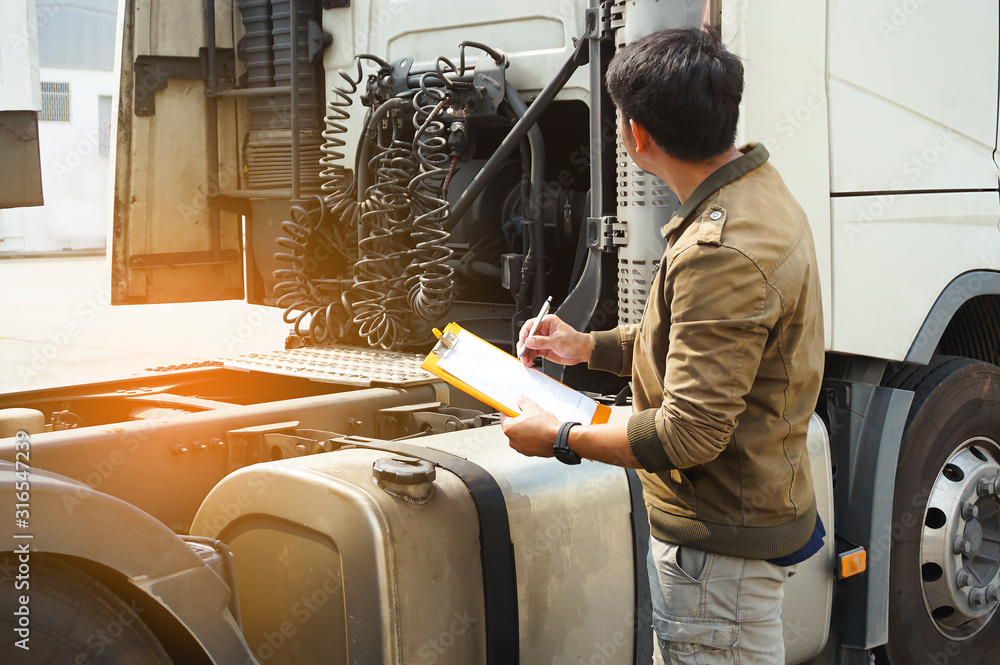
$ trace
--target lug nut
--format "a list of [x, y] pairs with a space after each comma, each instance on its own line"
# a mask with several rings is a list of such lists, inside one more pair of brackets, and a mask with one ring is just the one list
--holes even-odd
[[987, 587], [986, 594], [986, 598], [988, 602], [996, 602], [1000, 601], [1000, 589], [995, 585], [991, 585]]
[[973, 607], [979, 607], [987, 603], [987, 592], [983, 589], [977, 589], [970, 590], [968, 598], [969, 604]]
[[998, 481], [1000, 481], [1000, 475], [999, 475], [990, 480], [984, 479], [980, 480], [977, 486], [977, 491], [980, 496], [984, 496], [996, 495], [998, 490]]
[[960, 536], [955, 539], [954, 545], [954, 554], [969, 554], [971, 550], [971, 542]]
[[979, 507], [973, 502], [968, 500], [963, 503], [961, 514], [963, 518], [967, 520], [976, 519], [979, 513]]
[[972, 578], [969, 572], [963, 568], [958, 571], [955, 578], [956, 586], [961, 589], [970, 586], [972, 582]]

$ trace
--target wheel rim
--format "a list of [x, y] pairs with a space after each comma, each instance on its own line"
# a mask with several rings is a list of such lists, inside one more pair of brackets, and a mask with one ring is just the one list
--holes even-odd
[[997, 495], [1000, 482], [1000, 446], [990, 438], [975, 437], [966, 441], [954, 451], [942, 466], [933, 483], [925, 512], [920, 544], [922, 591], [925, 608], [935, 627], [942, 635], [953, 640], [968, 639], [983, 629], [996, 611], [1000, 594], [1000, 502]]

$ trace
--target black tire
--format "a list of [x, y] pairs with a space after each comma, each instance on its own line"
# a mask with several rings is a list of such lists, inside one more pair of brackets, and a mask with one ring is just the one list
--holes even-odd
[[898, 665], [929, 663], [936, 665], [1000, 665], [1000, 650], [997, 645], [1000, 628], [1000, 613], [995, 611], [979, 631], [963, 639], [947, 636], [939, 631], [924, 602], [922, 581], [921, 540], [929, 493], [944, 465], [956, 450], [973, 437], [982, 435], [1000, 443], [1000, 367], [964, 358], [940, 356], [923, 368], [902, 367], [888, 373], [885, 385], [914, 391], [914, 398], [904, 431], [896, 479], [890, 564], [888, 644], [876, 653], [877, 660]]
[[[59, 663], [74, 663], [128, 665], [170, 665], [172, 661], [156, 637], [141, 617], [142, 608], [125, 601], [87, 573], [51, 556], [31, 553], [29, 561], [28, 589], [17, 588], [18, 558], [8, 553], [0, 555], [0, 662], [24, 665]], [[19, 622], [15, 612], [20, 608], [20, 596], [27, 596], [30, 621], [28, 651], [15, 645], [21, 639], [14, 631]]]

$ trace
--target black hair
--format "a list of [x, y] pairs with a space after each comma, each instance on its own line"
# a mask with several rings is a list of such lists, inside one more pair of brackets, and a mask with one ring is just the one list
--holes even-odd
[[656, 32], [633, 42], [621, 49], [610, 62], [606, 75], [607, 90], [626, 121], [633, 120], [646, 129], [659, 147], [670, 156], [689, 162], [701, 162], [725, 152], [734, 142], [744, 84], [742, 61], [722, 46], [720, 32], [711, 28], [682, 28]]

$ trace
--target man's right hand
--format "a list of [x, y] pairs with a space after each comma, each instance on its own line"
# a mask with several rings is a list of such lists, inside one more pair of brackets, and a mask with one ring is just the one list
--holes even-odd
[[572, 365], [590, 360], [594, 345], [593, 335], [579, 332], [554, 315], [547, 315], [541, 322], [535, 334], [529, 337], [529, 332], [535, 319], [530, 319], [523, 324], [519, 336], [519, 342], [526, 347], [521, 359], [523, 364], [530, 366], [535, 357], [541, 357], [565, 365]]

